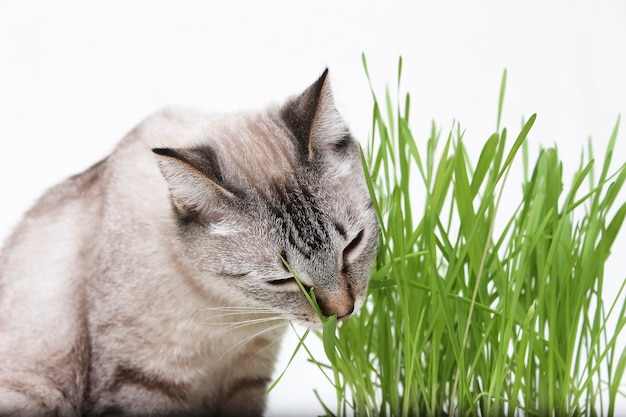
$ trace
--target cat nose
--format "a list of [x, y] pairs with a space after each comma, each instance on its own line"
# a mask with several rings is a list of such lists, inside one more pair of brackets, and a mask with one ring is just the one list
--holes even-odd
[[354, 311], [355, 305], [355, 301], [351, 291], [347, 290], [338, 294], [330, 294], [324, 297], [317, 297], [318, 304], [324, 316], [329, 316], [336, 315], [338, 319], [347, 319]]
[[354, 303], [351, 303], [350, 308], [349, 306], [349, 310], [350, 311], [346, 310], [347, 312], [344, 314], [340, 316], [341, 315], [337, 315], [337, 319], [341, 320], [342, 319], [346, 319], [351, 316], [354, 311]]

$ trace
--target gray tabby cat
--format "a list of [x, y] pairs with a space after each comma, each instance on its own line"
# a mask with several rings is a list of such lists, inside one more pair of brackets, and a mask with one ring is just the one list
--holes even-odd
[[358, 146], [334, 106], [326, 70], [322, 76], [299, 96], [262, 111], [223, 116], [168, 110], [150, 117], [131, 132], [105, 160], [49, 190], [27, 214], [7, 242], [0, 256], [0, 415], [31, 416], [254, 416], [263, 414], [266, 389], [272, 375], [280, 338], [289, 319], [311, 325], [320, 322], [280, 257], [284, 258], [306, 287], [313, 288], [324, 314], [347, 318], [363, 301], [377, 247], [378, 226], [364, 179]]

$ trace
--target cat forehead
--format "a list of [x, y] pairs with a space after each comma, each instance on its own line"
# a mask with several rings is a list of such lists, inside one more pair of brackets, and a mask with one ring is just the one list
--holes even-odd
[[290, 181], [297, 168], [297, 160], [293, 143], [290, 137], [290, 133], [277, 115], [272, 110], [261, 113], [252, 113], [232, 115], [219, 120], [208, 135], [209, 142], [217, 156], [223, 177], [235, 187], [262, 187], [266, 184], [280, 184]]
[[202, 218], [212, 201], [226, 200], [239, 205], [245, 202], [241, 197], [272, 197], [281, 186], [289, 186], [294, 190], [311, 190], [313, 195], [327, 188], [344, 191], [354, 183], [354, 174], [361, 174], [358, 145], [335, 107], [325, 71], [319, 79], [297, 96], [289, 98], [281, 105], [271, 106], [257, 112], [239, 113], [208, 119], [201, 132], [193, 128], [186, 137], [194, 136], [192, 143], [181, 146], [152, 149], [176, 207], [193, 218]]

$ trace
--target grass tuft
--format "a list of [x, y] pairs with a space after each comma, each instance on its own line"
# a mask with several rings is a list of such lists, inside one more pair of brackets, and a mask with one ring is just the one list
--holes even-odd
[[[358, 315], [338, 324], [335, 317], [323, 319], [323, 330], [319, 332], [327, 358], [311, 358], [335, 387], [338, 405], [334, 412], [320, 399], [327, 415], [386, 416], [426, 415], [501, 416], [536, 415], [614, 416], [617, 395], [625, 395], [622, 383], [626, 367], [626, 348], [616, 343], [626, 324], [626, 278], [612, 301], [603, 300], [604, 266], [626, 216], [626, 203], [618, 198], [626, 177], [626, 165], [613, 169], [611, 163], [619, 126], [617, 121], [603, 160], [593, 158], [592, 143], [567, 187], [556, 147], [541, 149], [533, 165], [525, 142], [536, 116], [528, 118], [511, 146], [507, 145], [507, 129], [500, 127], [506, 81], [504, 71], [499, 98], [496, 131], [486, 141], [474, 164], [472, 151], [464, 146], [463, 131], [457, 125], [444, 140], [434, 125], [426, 143], [416, 143], [409, 127], [410, 94], [402, 102], [394, 103], [387, 89], [383, 107], [370, 83], [374, 105], [370, 140], [363, 155], [367, 183], [381, 223], [381, 243], [365, 306]], [[520, 157], [524, 175], [521, 196], [509, 218], [498, 218], [503, 189], [521, 184], [507, 184], [507, 175]], [[418, 187], [427, 190], [423, 202], [410, 197]], [[402, 64], [399, 60], [397, 90], [399, 96]], [[369, 81], [367, 61], [362, 61]]]

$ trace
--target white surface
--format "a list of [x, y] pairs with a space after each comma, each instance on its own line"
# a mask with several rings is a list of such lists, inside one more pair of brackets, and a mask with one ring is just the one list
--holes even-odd
[[[522, 116], [539, 115], [530, 136], [531, 150], [557, 143], [569, 173], [578, 163], [580, 152], [590, 134], [598, 154], [602, 153], [619, 113], [626, 114], [626, 2], [600, 2], [530, 1], [507, 6], [502, 2], [441, 2], [416, 6], [397, 1], [243, 1], [227, 2], [171, 1], [16, 1], [0, 0], [0, 184], [2, 208], [0, 238], [5, 238], [22, 214], [47, 187], [83, 169], [107, 154], [120, 138], [148, 113], [167, 105], [181, 105], [216, 111], [259, 107], [303, 90], [329, 65], [337, 104], [358, 137], [366, 139], [370, 126], [371, 100], [359, 57], [366, 52], [375, 86], [381, 94], [384, 83], [394, 83], [398, 54], [404, 55], [404, 86], [412, 95], [413, 130], [418, 139], [426, 139], [433, 118], [446, 134], [454, 119], [466, 128], [466, 141], [478, 148], [495, 128], [498, 89], [504, 67], [509, 75], [503, 124], [516, 134]], [[302, 353], [270, 399], [269, 415], [314, 415], [322, 412], [311, 388], [323, 388], [322, 394], [332, 405], [333, 392], [317, 370], [306, 363]], [[607, 272], [615, 289], [625, 278], [620, 258], [626, 250], [625, 233], [621, 234]], [[626, 161], [626, 126], [619, 137], [616, 164]], [[296, 343], [293, 335], [285, 341], [280, 370]]]

